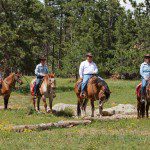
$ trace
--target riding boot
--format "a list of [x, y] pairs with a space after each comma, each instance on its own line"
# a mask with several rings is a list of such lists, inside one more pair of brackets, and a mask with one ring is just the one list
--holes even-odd
[[82, 98], [82, 99], [86, 97], [86, 95], [84, 91], [83, 90], [80, 94], [80, 98]]

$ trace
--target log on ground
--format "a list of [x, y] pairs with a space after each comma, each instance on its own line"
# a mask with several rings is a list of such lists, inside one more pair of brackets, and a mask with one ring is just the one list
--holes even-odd
[[67, 128], [79, 125], [86, 125], [91, 123], [91, 121], [89, 120], [80, 120], [78, 121], [60, 121], [56, 123], [39, 124], [35, 125], [20, 125], [14, 126], [12, 127], [12, 131], [18, 132], [22, 132], [26, 130], [47, 130], [53, 127], [60, 128]]

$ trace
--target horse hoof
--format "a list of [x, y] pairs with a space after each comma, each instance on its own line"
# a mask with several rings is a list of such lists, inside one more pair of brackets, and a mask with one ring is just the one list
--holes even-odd
[[47, 113], [52, 113], [52, 111], [51, 110], [47, 110]]
[[42, 112], [38, 111], [36, 112], [39, 114]]

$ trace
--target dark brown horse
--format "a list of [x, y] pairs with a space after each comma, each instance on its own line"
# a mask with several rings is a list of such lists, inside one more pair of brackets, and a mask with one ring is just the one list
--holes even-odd
[[106, 85], [108, 84], [103, 84], [104, 81], [100, 80], [98, 77], [94, 76], [89, 80], [87, 87], [86, 94], [86, 98], [84, 99], [80, 98], [80, 91], [78, 87], [79, 83], [81, 83], [81, 80], [77, 81], [77, 84], [76, 82], [74, 90], [76, 94], [78, 99], [77, 106], [77, 115], [80, 116], [81, 116], [81, 108], [85, 113], [86, 115], [86, 108], [88, 100], [89, 99], [91, 103], [91, 108], [92, 112], [91, 117], [94, 117], [94, 101], [99, 100], [99, 116], [102, 116], [103, 114], [102, 112], [103, 108], [103, 104], [108, 100], [110, 96], [110, 92], [108, 86], [106, 89]]
[[0, 95], [4, 97], [4, 109], [7, 109], [8, 107], [8, 103], [10, 96], [11, 93], [13, 88], [15, 87], [16, 82], [19, 82], [17, 83], [22, 84], [23, 83], [21, 79], [20, 80], [21, 76], [19, 73], [12, 73], [2, 81], [2, 89], [0, 91]]
[[150, 80], [149, 80], [147, 85], [146, 88], [146, 94], [144, 100], [145, 98], [145, 101], [141, 101], [141, 95], [137, 93], [137, 118], [144, 118], [145, 116], [145, 111], [146, 113], [146, 117], [148, 118], [149, 117], [149, 113], [148, 113], [150, 105]]

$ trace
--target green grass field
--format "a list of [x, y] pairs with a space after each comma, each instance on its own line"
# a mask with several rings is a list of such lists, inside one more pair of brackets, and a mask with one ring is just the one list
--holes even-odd
[[[62, 120], [67, 120], [72, 118], [61, 117], [57, 117], [51, 114], [36, 114], [28, 115], [29, 107], [31, 106], [30, 101], [30, 94], [22, 94], [18, 92], [13, 92], [10, 100], [9, 105], [13, 109], [6, 111], [0, 109], [0, 149], [25, 150], [30, 150], [32, 149], [41, 150], [53, 149], [60, 150], [58, 149], [73, 150], [81, 149], [86, 150], [105, 149], [109, 150], [114, 149], [146, 149], [150, 148], [150, 119], [143, 119], [139, 120], [135, 119], [126, 119], [115, 121], [96, 121], [89, 125], [85, 126], [79, 126], [71, 128], [54, 128], [44, 131], [33, 131], [27, 130], [22, 133], [16, 133], [9, 130], [9, 126], [15, 125], [26, 124], [36, 124], [41, 123], [56, 122]], [[128, 103], [136, 105], [135, 88], [139, 81], [106, 80], [110, 87], [111, 92], [112, 92], [110, 100], [103, 107], [111, 107], [121, 103], [125, 104]], [[76, 104], [76, 97], [73, 90], [74, 83], [72, 79], [57, 79], [57, 96], [55, 100], [54, 99], [54, 104], [61, 103]], [[4, 105], [3, 104], [2, 96], [0, 99], [0, 106]], [[8, 130], [4, 130], [4, 127], [8, 127]], [[98, 102], [95, 102], [97, 107]], [[43, 104], [41, 101], [41, 107]]]

